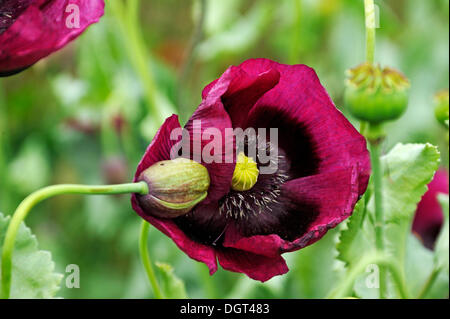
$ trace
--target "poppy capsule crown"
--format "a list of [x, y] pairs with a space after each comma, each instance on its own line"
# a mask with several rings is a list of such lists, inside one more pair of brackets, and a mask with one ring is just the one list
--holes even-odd
[[186, 214], [197, 204], [206, 198], [210, 182], [208, 171], [204, 166], [194, 161], [183, 158], [176, 158], [178, 159], [161, 161], [154, 164], [142, 172], [137, 181], [145, 181], [148, 185], [149, 189], [149, 193], [145, 195], [139, 195], [138, 200], [141, 206], [146, 208], [152, 215], [164, 218], [174, 218]]
[[410, 86], [408, 79], [400, 72], [394, 69], [386, 67], [382, 69], [379, 65], [365, 63], [347, 71], [346, 89], [345, 98], [347, 107], [354, 117], [360, 120], [376, 124], [397, 119], [403, 114], [406, 109], [408, 101], [408, 90]]

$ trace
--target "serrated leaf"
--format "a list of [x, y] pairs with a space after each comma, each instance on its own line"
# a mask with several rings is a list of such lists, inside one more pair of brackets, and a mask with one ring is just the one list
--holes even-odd
[[[385, 221], [385, 235], [384, 235], [386, 251], [396, 258], [400, 264], [404, 266], [406, 258], [413, 260], [421, 257], [417, 251], [407, 250], [408, 240], [410, 233], [410, 225], [418, 203], [427, 189], [427, 185], [432, 179], [438, 167], [440, 155], [436, 147], [430, 144], [397, 144], [390, 152], [381, 158], [384, 171], [383, 182], [383, 206]], [[336, 246], [338, 253], [338, 259], [344, 262], [347, 267], [356, 262], [368, 251], [374, 248], [375, 238], [374, 226], [371, 220], [374, 215], [374, 201], [373, 196], [368, 200], [366, 216], [363, 221], [364, 204], [362, 200], [357, 203], [353, 214], [340, 233], [338, 242]], [[358, 289], [358, 296], [365, 298], [374, 298], [373, 290]], [[413, 275], [411, 280], [416, 280], [414, 286], [420, 285], [422, 277]], [[429, 264], [430, 260], [422, 260]], [[420, 256], [415, 256], [415, 252]]]
[[443, 270], [448, 276], [449, 272], [449, 199], [448, 195], [443, 194], [439, 194], [438, 199], [442, 207], [444, 215], [444, 222], [437, 240], [435, 246], [434, 257], [436, 266]]
[[163, 293], [165, 297], [172, 299], [183, 299], [187, 298], [187, 294], [185, 288], [184, 282], [180, 279], [174, 274], [173, 268], [170, 264], [156, 262], [155, 264], [158, 268], [161, 275], [161, 288]]
[[[383, 187], [383, 202], [386, 222], [397, 222], [401, 219], [411, 219], [415, 211], [418, 203], [427, 189], [427, 185], [432, 179], [438, 167], [440, 159], [440, 155], [437, 147], [427, 143], [428, 144], [398, 144], [387, 154], [381, 158], [382, 164], [384, 170]], [[373, 210], [373, 197], [369, 205]]]
[[[19, 229], [16, 239], [13, 253], [12, 268], [12, 277], [10, 298], [53, 298], [60, 287], [60, 283], [63, 276], [54, 272], [55, 265], [52, 260], [50, 252], [44, 251], [38, 249], [38, 241], [29, 228], [22, 223]], [[0, 213], [0, 253], [1, 253], [7, 227], [11, 218]]]
[[366, 227], [370, 224], [367, 220], [363, 224], [366, 207], [364, 197], [356, 204], [352, 215], [348, 220], [348, 221], [343, 227], [338, 236], [338, 243], [335, 245], [338, 253], [337, 258], [345, 263], [347, 266], [361, 257], [362, 253], [370, 249], [374, 248], [372, 238], [374, 238], [373, 227]]

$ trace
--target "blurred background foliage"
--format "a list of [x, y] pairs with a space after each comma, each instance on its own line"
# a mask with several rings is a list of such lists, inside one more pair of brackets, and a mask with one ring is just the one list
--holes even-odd
[[[120, 29], [120, 22], [112, 10], [108, 0], [105, 15], [98, 24], [92, 26], [77, 40], [62, 50], [20, 74], [0, 80], [0, 211], [9, 215], [27, 194], [45, 185], [57, 183], [78, 183], [93, 184], [127, 182], [131, 180], [137, 163], [161, 122], [152, 108], [130, 51], [128, 33]], [[313, 67], [337, 106], [347, 115], [343, 101], [345, 70], [362, 62], [364, 58], [364, 32], [363, 1], [347, 0], [226, 0], [146, 0], [141, 2], [139, 28], [142, 33], [149, 76], [154, 86], [151, 99], [163, 114], [178, 113], [183, 124], [200, 102], [202, 88], [217, 77], [230, 65], [236, 65], [248, 58], [265, 57], [284, 63], [302, 63]], [[66, 264], [78, 264], [81, 270], [81, 286], [78, 290], [65, 288], [64, 282], [58, 295], [67, 298], [142, 298], [153, 297], [138, 256], [137, 243], [140, 219], [131, 209], [129, 196], [77, 196], [71, 195], [54, 198], [36, 207], [27, 220], [40, 242], [40, 248], [51, 251], [59, 272], [65, 274]], [[441, 89], [449, 87], [449, 2], [445, 0], [379, 0], [380, 18], [377, 33], [376, 61], [402, 70], [412, 83], [408, 112], [400, 120], [388, 126], [386, 149], [398, 142], [429, 142], [440, 146], [444, 164], [448, 162], [448, 148], [444, 132], [434, 119], [432, 96]], [[335, 232], [331, 231], [319, 242], [298, 252], [285, 255], [291, 271], [264, 284], [250, 280], [243, 275], [220, 270], [210, 279], [206, 267], [190, 259], [178, 249], [171, 240], [152, 228], [149, 239], [150, 253], [154, 260], [173, 265], [175, 274], [184, 280], [189, 297], [208, 297], [317, 298], [324, 297], [337, 277], [334, 261]], [[203, 37], [196, 36], [196, 26], [202, 15], [205, 2]]]

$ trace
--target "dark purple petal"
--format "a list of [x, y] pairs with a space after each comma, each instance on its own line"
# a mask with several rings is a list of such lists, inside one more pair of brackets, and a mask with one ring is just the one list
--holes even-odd
[[216, 256], [214, 248], [210, 246], [204, 245], [190, 239], [171, 219], [167, 219], [155, 218], [144, 213], [138, 204], [135, 194], [132, 197], [132, 208], [143, 218], [174, 241], [177, 246], [191, 258], [207, 265], [211, 274], [217, 271], [217, 267]]
[[268, 257], [238, 250], [232, 248], [228, 248], [223, 250], [218, 250], [218, 261], [223, 268], [227, 270], [246, 274], [250, 278], [264, 282], [272, 278], [273, 276], [280, 275], [287, 273], [289, 270], [283, 258], [279, 256]]
[[[211, 181], [208, 196], [205, 200], [205, 203], [216, 201], [226, 194], [229, 190], [235, 165], [232, 156], [231, 161], [226, 158], [234, 154], [225, 152], [228, 150], [234, 151], [234, 141], [231, 121], [222, 103], [221, 98], [226, 91], [232, 79], [233, 69], [230, 67], [211, 89], [198, 108], [194, 113], [185, 126], [185, 129], [189, 132], [191, 140], [191, 159], [198, 161], [201, 160], [202, 164], [208, 169]], [[209, 163], [204, 163], [204, 158], [201, 153], [206, 145], [213, 141], [214, 137], [208, 138], [204, 135], [206, 130], [211, 130], [211, 129], [220, 131], [220, 149], [218, 155], [213, 149], [212, 156], [219, 158]], [[197, 142], [200, 147], [197, 151], [195, 145]], [[196, 125], [198, 122], [200, 126]]]
[[230, 224], [230, 225], [227, 229], [223, 243], [224, 247], [234, 248], [259, 255], [262, 255], [268, 257], [275, 257], [280, 255], [280, 248], [284, 245], [285, 241], [281, 239], [278, 235], [257, 235], [249, 237], [243, 237], [238, 230], [234, 224]]
[[137, 167], [135, 175], [134, 181], [136, 181], [142, 171], [146, 169], [156, 162], [164, 160], [170, 160], [171, 150], [179, 140], [172, 140], [171, 135], [172, 131], [176, 129], [181, 128], [177, 115], [172, 115], [171, 117], [167, 118], [156, 134], [152, 141], [147, 148], [142, 158]]
[[438, 193], [449, 194], [449, 188], [448, 173], [443, 169], [439, 169], [436, 173], [432, 181], [428, 185], [428, 190], [424, 195], [418, 205], [412, 227], [412, 231], [417, 234], [427, 248], [433, 249], [434, 245], [443, 223], [443, 215], [442, 208], [437, 199]]
[[2, 0], [0, 3], [0, 34], [10, 27], [21, 14], [36, 0]]
[[297, 206], [300, 211], [302, 206], [314, 205], [317, 210], [305, 233], [300, 237], [282, 248], [283, 251], [290, 251], [302, 248], [313, 243], [322, 237], [329, 229], [333, 228], [352, 214], [355, 205], [359, 197], [358, 168], [354, 167], [301, 178], [290, 181], [283, 185], [283, 196], [289, 198], [290, 201]]
[[[135, 193], [131, 198], [133, 209], [143, 218], [169, 237], [175, 242], [177, 246], [193, 259], [203, 262], [209, 267], [211, 275], [217, 270], [217, 264], [214, 249], [209, 246], [203, 245], [188, 238], [184, 232], [180, 230], [173, 220], [157, 218], [145, 213], [139, 205]], [[175, 145], [177, 141], [172, 141], [170, 137], [171, 131], [180, 127], [177, 115], [173, 115], [166, 120], [157, 133], [145, 153], [143, 157], [138, 165], [134, 180], [135, 182], [142, 171], [158, 161], [170, 159], [171, 148]]]
[[298, 164], [297, 168], [293, 165], [294, 172], [299, 177], [356, 166], [359, 173], [359, 195], [363, 194], [366, 190], [370, 173], [370, 162], [364, 137], [357, 131], [335, 106], [320, 82], [314, 70], [304, 65], [284, 65], [265, 59], [250, 59], [240, 65], [244, 71], [250, 74], [257, 74], [272, 67], [280, 72], [280, 82], [259, 100], [251, 111], [246, 126], [255, 127], [279, 127], [279, 144], [287, 153], [292, 162]]
[[[90, 25], [98, 21], [103, 14], [104, 4], [103, 0], [37, 0], [27, 2], [27, 8], [17, 14], [19, 14], [9, 26], [0, 32], [0, 72], [6, 74], [6, 73], [27, 67], [66, 45], [69, 42], [77, 37]], [[69, 4], [78, 6], [80, 14], [79, 27], [70, 28], [66, 26], [66, 21], [74, 11], [71, 10], [65, 11]]]
[[223, 239], [222, 236], [227, 227], [228, 221], [219, 212], [218, 202], [214, 202], [207, 204], [203, 202], [195, 207], [192, 211], [185, 215], [179, 217], [174, 220], [178, 227], [184, 231], [188, 236], [198, 242], [210, 245], [216, 246], [220, 245]]
[[[241, 127], [245, 124], [249, 112], [259, 98], [264, 94], [271, 89], [278, 83], [280, 76], [279, 72], [273, 68], [269, 68], [266, 70], [262, 70], [256, 74], [250, 74], [237, 67], [230, 67], [230, 71], [232, 79], [225, 93], [223, 94], [222, 99], [224, 106], [232, 121], [233, 127]], [[210, 91], [223, 76], [219, 79], [215, 80], [206, 86], [202, 92], [202, 98], [204, 99], [208, 96]]]
[[[288, 217], [278, 227], [278, 232], [288, 233], [293, 240], [282, 239], [279, 234], [259, 235], [245, 237], [233, 227], [228, 227], [225, 235], [224, 246], [271, 257], [281, 253], [300, 249], [313, 243], [318, 240], [329, 230], [351, 215], [358, 197], [357, 169], [349, 169], [300, 178], [287, 182], [283, 187], [283, 201], [288, 202], [290, 207], [294, 205], [295, 209], [290, 208]], [[334, 189], [336, 184], [340, 185], [339, 190]]]

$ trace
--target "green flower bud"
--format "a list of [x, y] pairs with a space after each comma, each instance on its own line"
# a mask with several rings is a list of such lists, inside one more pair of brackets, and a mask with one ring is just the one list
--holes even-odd
[[448, 88], [447, 90], [443, 90], [437, 93], [434, 98], [435, 112], [436, 119], [443, 125], [448, 128], [449, 114], [449, 93]]
[[383, 69], [378, 65], [365, 63], [347, 71], [346, 90], [345, 95], [346, 105], [353, 116], [360, 120], [375, 124], [397, 119], [403, 114], [406, 109], [408, 101], [408, 92], [410, 85], [408, 80], [403, 74], [396, 70], [386, 67]]
[[149, 187], [149, 193], [145, 195], [137, 195], [138, 202], [143, 210], [150, 215], [165, 218], [174, 218], [187, 213], [197, 204], [206, 198], [208, 189], [210, 184], [210, 178], [207, 169], [202, 165], [194, 161], [183, 158], [176, 159], [157, 162], [142, 172], [138, 178], [138, 181], [145, 181]]

